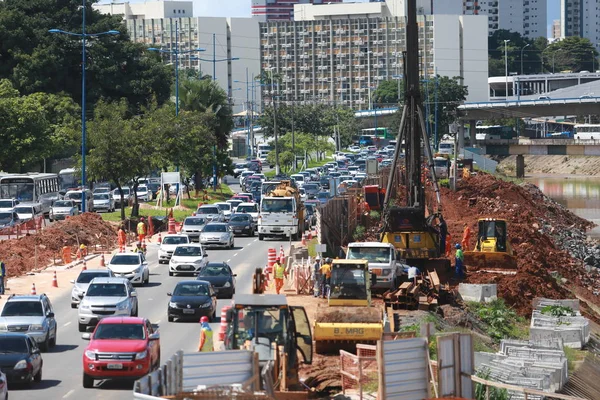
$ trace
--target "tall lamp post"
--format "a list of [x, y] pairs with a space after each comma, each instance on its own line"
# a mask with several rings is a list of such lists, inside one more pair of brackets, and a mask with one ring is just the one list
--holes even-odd
[[510, 40], [506, 39], [505, 41], [504, 39], [505, 55], [505, 87], [506, 95], [505, 93], [506, 101], [508, 101], [508, 66], [507, 49], [507, 45]]
[[[68, 35], [78, 37], [82, 39], [82, 88], [81, 107], [82, 111], [81, 116], [81, 125], [82, 141], [81, 145], [82, 161], [82, 185], [85, 189], [87, 180], [86, 173], [86, 92], [86, 39], [91, 38], [108, 35], [118, 35], [120, 32], [116, 30], [110, 30], [105, 32], [95, 33], [86, 33], [86, 0], [82, 0], [82, 33], [77, 33], [56, 29], [50, 29], [48, 32]], [[81, 211], [86, 213], [86, 195], [85, 190], [82, 190], [82, 196]]]
[[529, 47], [530, 45], [528, 42], [521, 50], [521, 75], [523, 75], [523, 70], [524, 72], [523, 66], [523, 62], [524, 52], [525, 48]]

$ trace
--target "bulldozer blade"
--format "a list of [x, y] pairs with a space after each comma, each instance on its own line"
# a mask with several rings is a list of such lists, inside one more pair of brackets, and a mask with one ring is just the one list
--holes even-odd
[[502, 252], [490, 252], [464, 251], [464, 262], [468, 271], [472, 272], [477, 271], [506, 274], [516, 274], [517, 270], [517, 265], [516, 258], [509, 254]]

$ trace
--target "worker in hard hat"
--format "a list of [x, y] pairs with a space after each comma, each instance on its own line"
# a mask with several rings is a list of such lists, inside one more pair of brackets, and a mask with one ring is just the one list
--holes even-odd
[[213, 332], [209, 324], [209, 319], [207, 316], [203, 316], [200, 320], [201, 326], [200, 339], [198, 348], [198, 352], [210, 352], [214, 351], [213, 336]]
[[455, 246], [456, 250], [455, 257], [455, 274], [456, 278], [460, 280], [464, 278], [463, 268], [464, 258], [463, 250], [461, 245], [457, 243]]
[[137, 230], [138, 238], [139, 242], [142, 242], [144, 240], [147, 233], [147, 230], [144, 217], [141, 217], [139, 222], [137, 225]]
[[276, 292], [279, 295], [284, 283], [284, 278], [287, 274], [285, 270], [285, 266], [283, 258], [277, 260], [273, 266], [274, 272]]

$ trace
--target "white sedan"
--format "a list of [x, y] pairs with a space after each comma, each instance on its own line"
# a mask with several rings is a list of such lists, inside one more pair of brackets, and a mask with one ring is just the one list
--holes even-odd
[[149, 283], [149, 271], [148, 264], [143, 253], [135, 252], [131, 253], [116, 253], [106, 267], [111, 270], [116, 277], [128, 278], [131, 283], [140, 285]]

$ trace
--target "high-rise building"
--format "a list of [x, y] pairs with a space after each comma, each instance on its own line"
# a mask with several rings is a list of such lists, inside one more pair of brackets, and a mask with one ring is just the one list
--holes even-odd
[[[282, 76], [278, 95], [282, 102], [303, 104], [318, 102], [342, 104], [355, 108], [369, 108], [372, 91], [384, 80], [400, 79], [403, 72], [403, 53], [406, 49], [405, 28], [406, 18], [402, 16], [390, 16], [391, 12], [384, 3], [345, 4], [312, 6], [304, 5], [295, 6], [296, 21], [273, 21], [260, 24], [261, 56], [262, 69]], [[469, 89], [468, 101], [488, 101], [487, 17], [481, 16], [445, 15], [418, 15], [420, 68], [423, 77], [429, 79], [437, 74], [452, 77], [459, 76]], [[268, 104], [270, 87], [263, 87], [263, 101]], [[297, 20], [303, 7], [305, 19]], [[328, 8], [331, 14], [329, 18], [324, 13]]]
[[551, 36], [552, 39], [559, 39], [561, 36], [561, 20], [553, 20]]
[[277, 21], [294, 19], [294, 5], [301, 3], [319, 4], [336, 3], [340, 3], [344, 0], [252, 0], [251, 10], [252, 16], [262, 22], [277, 20]]
[[547, 18], [546, 13], [547, 9], [546, 0], [490, 0], [486, 1], [470, 0], [463, 0], [463, 12], [467, 15], [487, 15], [489, 19], [489, 34], [492, 35], [497, 29], [503, 29], [517, 32], [524, 36], [530, 38], [547, 37]]
[[596, 48], [600, 42], [600, 0], [561, 0], [561, 38], [572, 36], [577, 36], [589, 39]]

